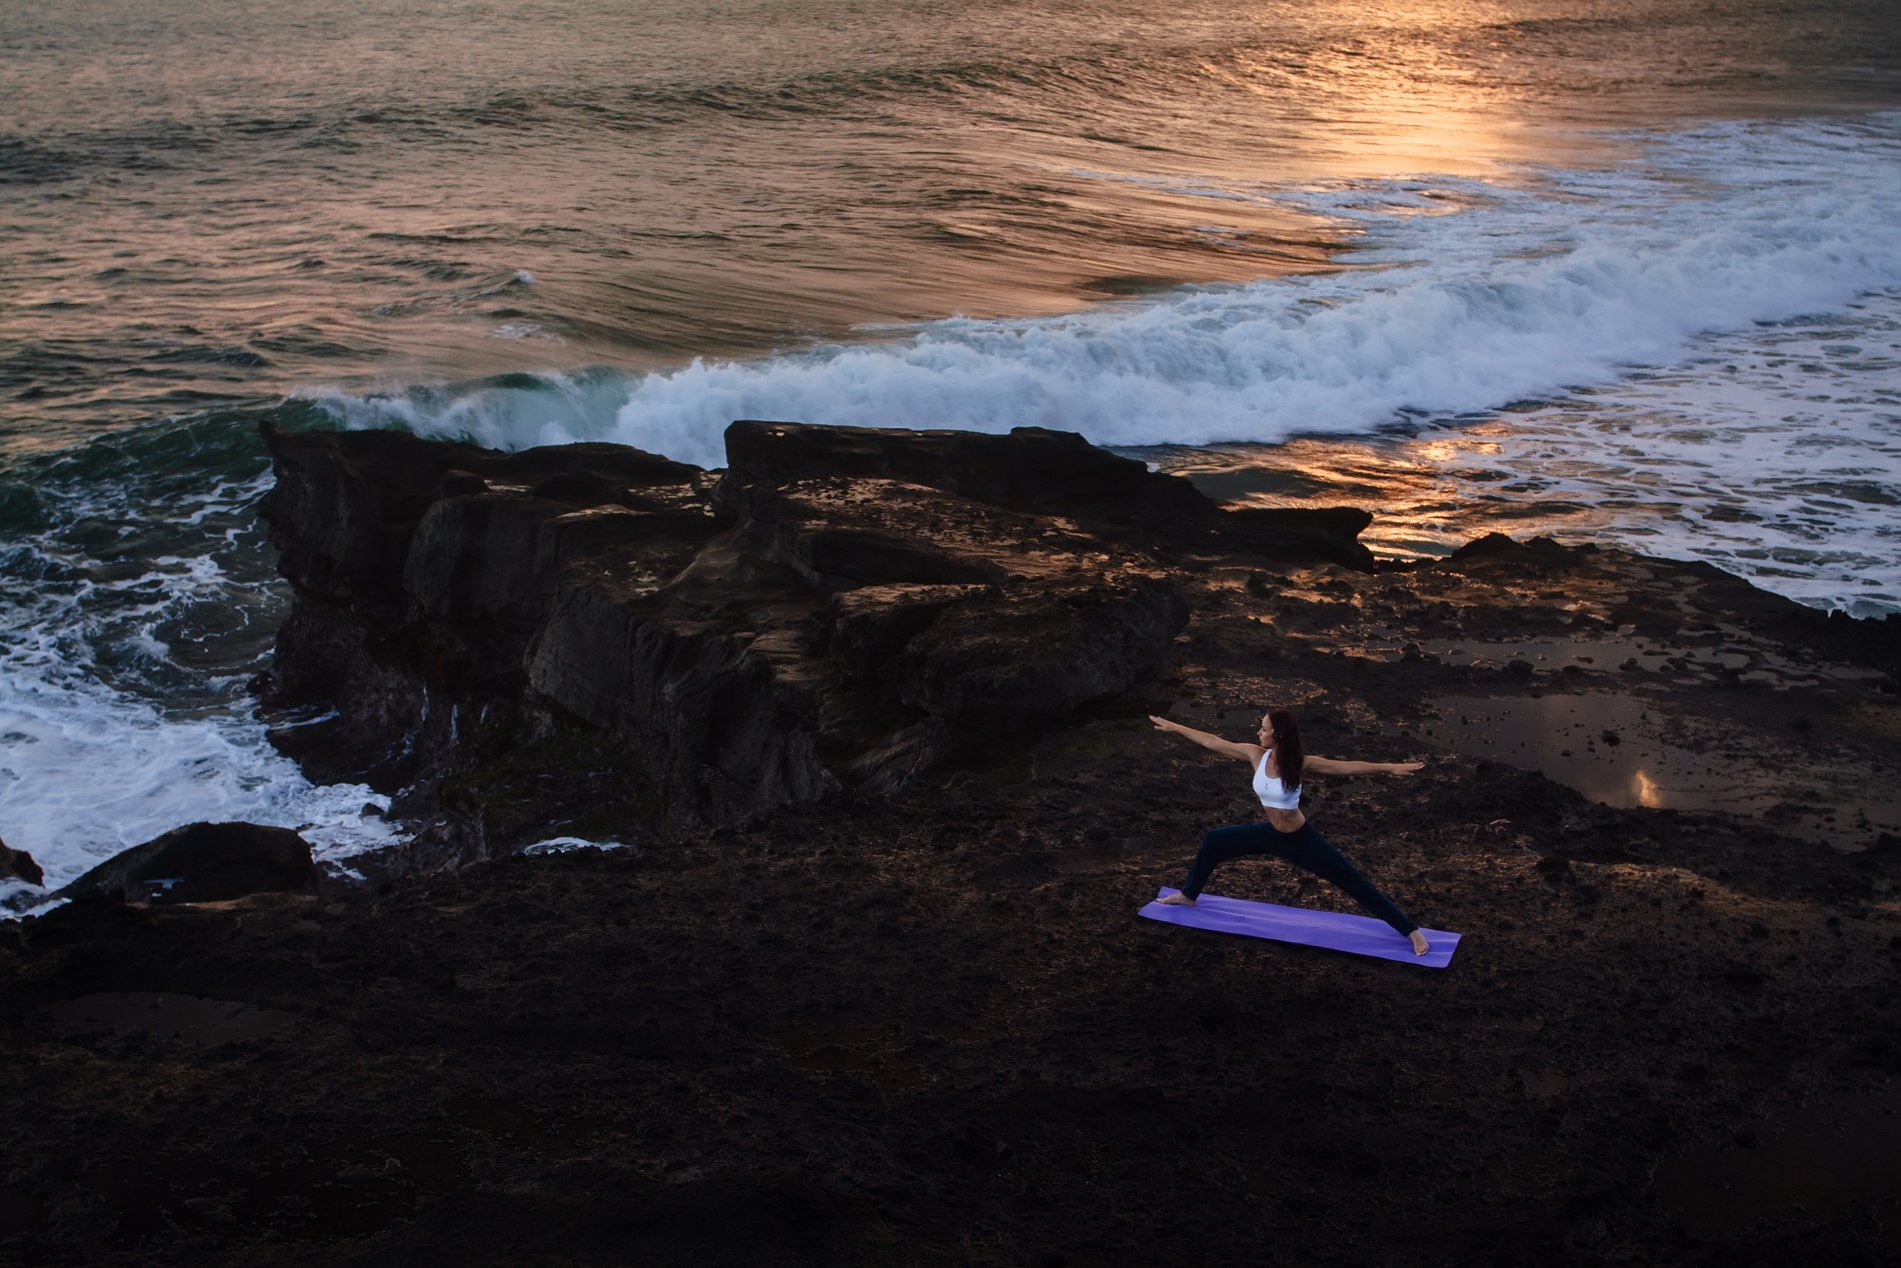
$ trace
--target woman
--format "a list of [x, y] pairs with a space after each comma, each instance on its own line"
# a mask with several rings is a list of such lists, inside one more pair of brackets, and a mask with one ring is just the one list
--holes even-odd
[[1176, 733], [1211, 751], [1247, 761], [1254, 770], [1253, 788], [1263, 807], [1263, 822], [1217, 828], [1206, 833], [1182, 891], [1159, 900], [1169, 905], [1194, 905], [1215, 867], [1236, 857], [1273, 854], [1330, 881], [1409, 940], [1415, 955], [1425, 955], [1431, 945], [1417, 927], [1345, 857], [1314, 830], [1298, 807], [1303, 774], [1344, 775], [1379, 773], [1409, 775], [1422, 768], [1423, 762], [1383, 763], [1336, 760], [1302, 755], [1297, 726], [1290, 711], [1275, 708], [1262, 717], [1257, 744], [1234, 743], [1151, 714], [1150, 720], [1161, 730]]

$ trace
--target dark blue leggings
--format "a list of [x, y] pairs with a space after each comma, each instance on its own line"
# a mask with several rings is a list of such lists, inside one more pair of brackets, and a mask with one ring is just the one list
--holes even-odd
[[1265, 821], [1213, 829], [1205, 833], [1182, 892], [1190, 898], [1198, 898], [1216, 867], [1236, 858], [1252, 855], [1274, 855], [1318, 875], [1344, 891], [1370, 913], [1394, 927], [1401, 935], [1410, 935], [1418, 926], [1307, 822], [1293, 833], [1284, 833]]

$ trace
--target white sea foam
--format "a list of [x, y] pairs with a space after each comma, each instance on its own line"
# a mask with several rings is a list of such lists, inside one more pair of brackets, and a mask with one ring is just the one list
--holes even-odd
[[1486, 427], [1498, 446], [1484, 464], [1506, 478], [1475, 496], [1560, 500], [1594, 508], [1587, 539], [1659, 555], [1704, 560], [1811, 605], [1872, 617], [1901, 611], [1901, 290], [1856, 300], [1841, 315], [1801, 319], [1701, 340], [1690, 363], [1511, 414], [1505, 426]]
[[534, 322], [517, 321], [500, 323], [491, 333], [496, 338], [511, 341], [540, 340], [553, 343], [565, 342], [561, 337]]
[[294, 398], [313, 403], [345, 427], [399, 427], [419, 435], [466, 440], [503, 450], [600, 438], [612, 429], [614, 416], [628, 398], [631, 380], [622, 374], [553, 374], [537, 376], [530, 387], [517, 375], [505, 387], [488, 384], [430, 386], [365, 397], [322, 386], [298, 391]]
[[625, 842], [601, 842], [575, 837], [559, 837], [544, 840], [525, 847], [521, 852], [526, 855], [539, 856], [562, 854], [582, 850], [594, 850], [607, 851], [625, 848]]
[[[256, 548], [238, 540], [255, 529], [255, 505], [264, 477], [219, 479], [180, 497], [158, 497], [152, 481], [72, 480], [45, 477], [39, 495], [50, 519], [39, 532], [10, 546], [3, 564], [6, 578], [34, 578], [34, 584], [0, 591], [0, 839], [32, 854], [45, 872], [46, 891], [54, 890], [118, 851], [190, 822], [241, 820], [299, 829], [321, 857], [396, 839], [382, 819], [359, 815], [366, 802], [386, 806], [388, 800], [361, 786], [316, 787], [270, 746], [240, 687], [254, 666], [242, 651], [203, 663], [204, 642], [219, 635], [197, 628], [196, 620], [217, 612], [224, 637], [246, 629], [230, 615], [257, 616], [256, 576], [232, 576], [225, 565], [240, 558], [256, 568]], [[0, 910], [30, 909], [37, 890], [0, 894]]]
[[121, 850], [189, 822], [245, 821], [298, 829], [319, 856], [396, 839], [382, 819], [359, 815], [366, 802], [386, 807], [388, 801], [364, 786], [312, 786], [291, 761], [270, 747], [260, 726], [229, 714], [182, 720], [99, 684], [55, 684], [9, 673], [0, 687], [0, 819], [8, 845], [30, 852], [44, 869], [47, 889], [55, 889]]

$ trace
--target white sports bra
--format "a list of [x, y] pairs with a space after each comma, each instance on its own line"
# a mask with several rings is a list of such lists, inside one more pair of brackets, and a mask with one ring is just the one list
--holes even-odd
[[1255, 772], [1252, 784], [1253, 790], [1265, 808], [1291, 810], [1299, 808], [1300, 787], [1286, 788], [1280, 779], [1267, 773], [1268, 758], [1272, 749], [1265, 751], [1261, 761]]

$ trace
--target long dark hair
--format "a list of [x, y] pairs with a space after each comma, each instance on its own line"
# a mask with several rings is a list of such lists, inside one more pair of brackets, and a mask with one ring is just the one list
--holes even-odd
[[1304, 761], [1298, 727], [1291, 712], [1284, 709], [1273, 709], [1268, 712], [1269, 727], [1280, 781], [1286, 789], [1298, 789], [1301, 785]]

